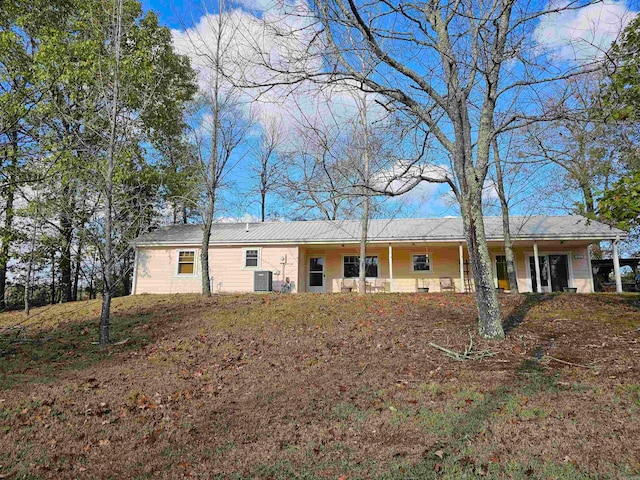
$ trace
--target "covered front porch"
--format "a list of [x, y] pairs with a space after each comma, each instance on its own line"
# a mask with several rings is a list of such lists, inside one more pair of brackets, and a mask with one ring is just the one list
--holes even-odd
[[[461, 242], [437, 243], [433, 242], [377, 243], [372, 242], [367, 245], [366, 278], [368, 292], [444, 292], [468, 293], [474, 291], [473, 278], [466, 244]], [[519, 241], [514, 244], [514, 249], [519, 292], [575, 291], [584, 293], [593, 292], [588, 243], [575, 241], [551, 241], [531, 242]], [[318, 293], [332, 293], [356, 291], [359, 268], [359, 243], [345, 243], [343, 244], [307, 245], [300, 247], [299, 291]], [[508, 290], [509, 286], [503, 244], [499, 242], [489, 242], [495, 288]]]

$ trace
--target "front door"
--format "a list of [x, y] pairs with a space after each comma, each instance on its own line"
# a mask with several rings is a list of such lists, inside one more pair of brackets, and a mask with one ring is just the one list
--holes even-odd
[[324, 280], [325, 279], [324, 266], [325, 261], [324, 257], [310, 257], [309, 260], [308, 291], [308, 292], [319, 293], [324, 293], [325, 289]]
[[496, 265], [497, 287], [505, 290], [509, 290], [510, 288], [508, 276], [506, 260], [506, 256], [502, 255], [496, 255]]
[[[542, 289], [543, 292], [562, 292], [564, 288], [569, 286], [569, 273], [568, 256], [563, 253], [558, 255], [539, 255], [539, 259]], [[529, 257], [530, 274], [532, 289], [533, 292], [537, 292], [537, 287], [535, 271], [535, 260], [533, 256]]]

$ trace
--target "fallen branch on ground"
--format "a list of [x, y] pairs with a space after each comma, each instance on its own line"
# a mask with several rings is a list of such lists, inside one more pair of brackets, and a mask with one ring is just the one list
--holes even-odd
[[559, 359], [549, 355], [544, 355], [544, 357], [546, 357], [557, 362], [572, 366], [573, 366], [590, 369], [595, 369], [599, 367], [595, 366], [592, 366], [580, 364], [575, 363]]
[[484, 358], [493, 356], [495, 354], [488, 350], [484, 350], [480, 351], [474, 350], [473, 339], [472, 335], [469, 329], [469, 334], [470, 342], [468, 347], [462, 352], [456, 352], [436, 344], [432, 342], [429, 343], [430, 346], [437, 349], [441, 351], [451, 358], [452, 358], [458, 361], [475, 360], [480, 360]]

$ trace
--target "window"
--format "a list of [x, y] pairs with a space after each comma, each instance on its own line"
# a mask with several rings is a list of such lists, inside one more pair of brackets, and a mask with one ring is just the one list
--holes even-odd
[[259, 267], [260, 264], [259, 259], [259, 249], [245, 249], [245, 261], [244, 266], [247, 268]]
[[412, 271], [419, 272], [427, 272], [431, 271], [431, 267], [430, 256], [427, 254], [412, 254]]
[[[358, 278], [359, 274], [359, 256], [345, 256], [343, 259], [343, 266], [344, 278]], [[378, 256], [367, 256], [365, 263], [365, 276], [371, 278], [378, 277]]]
[[180, 275], [190, 275], [194, 274], [195, 256], [195, 251], [178, 251], [178, 269], [177, 273]]

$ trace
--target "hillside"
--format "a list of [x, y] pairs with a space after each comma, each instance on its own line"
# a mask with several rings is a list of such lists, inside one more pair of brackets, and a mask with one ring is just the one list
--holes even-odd
[[[484, 358], [457, 362], [429, 342], [456, 352], [465, 351], [476, 324], [474, 297], [463, 295], [296, 295], [219, 295], [206, 299], [196, 295], [139, 296], [114, 299], [113, 345], [103, 350], [95, 344], [100, 301], [80, 302], [37, 309], [26, 323], [19, 312], [0, 315], [0, 478], [342, 478], [458, 478], [465, 476], [532, 478], [578, 478], [640, 475], [640, 295], [559, 295], [500, 297], [509, 334], [504, 342], [486, 342], [473, 335], [473, 350]], [[21, 322], [24, 328], [6, 328]]]

